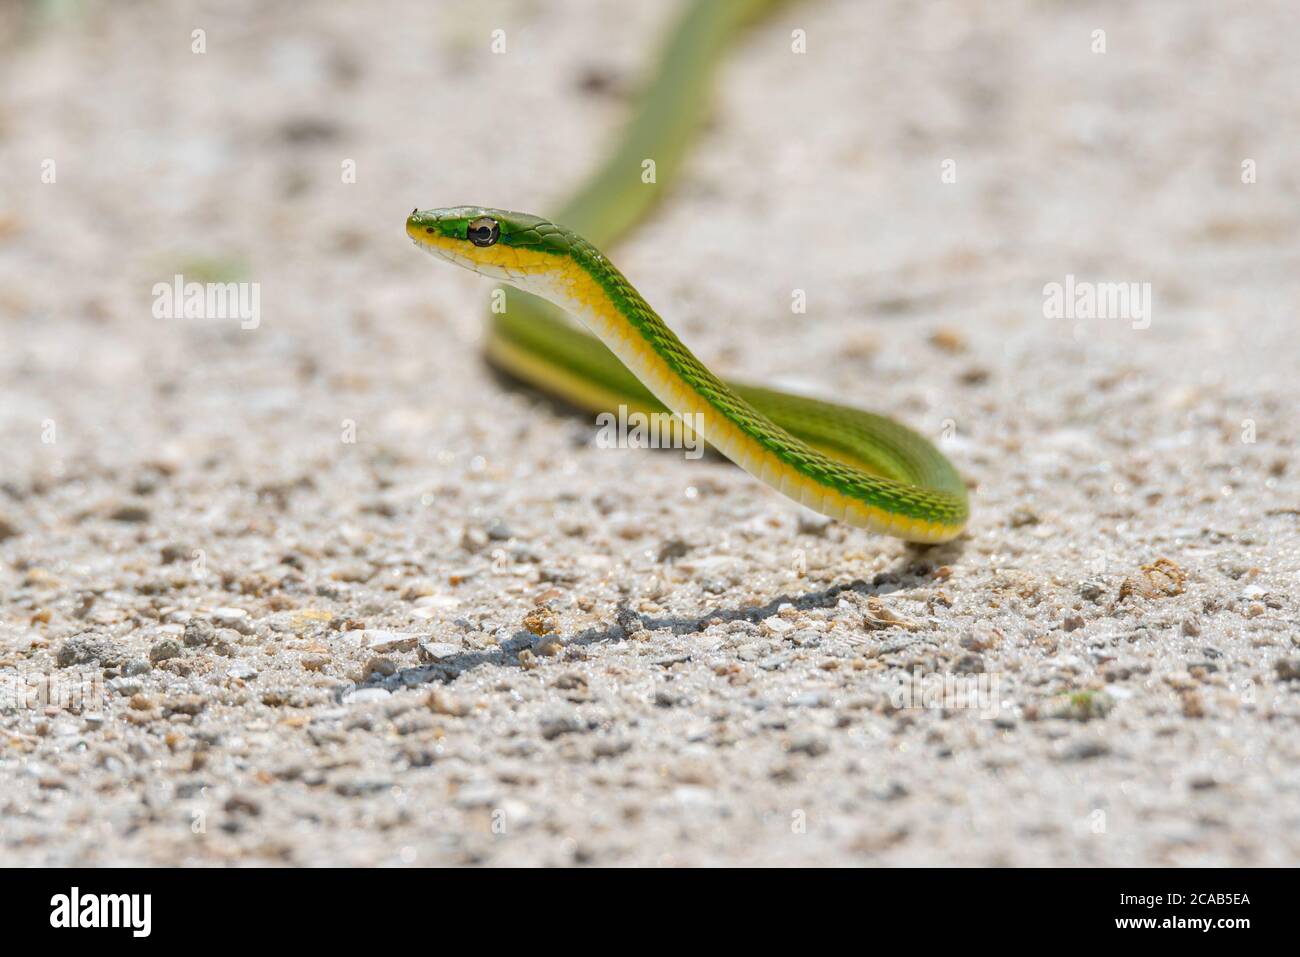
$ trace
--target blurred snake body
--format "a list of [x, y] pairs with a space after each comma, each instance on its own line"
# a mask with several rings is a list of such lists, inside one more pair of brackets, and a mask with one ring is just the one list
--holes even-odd
[[[892, 420], [847, 406], [748, 384], [722, 381], [691, 353], [596, 244], [608, 245], [642, 219], [666, 182], [671, 182], [704, 109], [701, 89], [724, 47], [752, 17], [780, 0], [701, 0], [691, 4], [671, 37], [661, 63], [615, 153], [554, 219], [486, 207], [463, 206], [412, 211], [406, 231], [415, 244], [447, 261], [516, 287], [504, 311], [493, 313], [487, 347], [488, 360], [504, 372], [583, 408], [603, 413], [622, 405], [644, 413], [671, 411], [722, 454], [766, 484], [815, 511], [850, 524], [915, 542], [938, 543], [960, 535], [968, 516], [966, 485], [949, 461], [926, 439]], [[641, 182], [642, 160], [656, 159], [658, 186]], [[576, 328], [554, 309], [555, 305], [580, 321], [591, 333]]]

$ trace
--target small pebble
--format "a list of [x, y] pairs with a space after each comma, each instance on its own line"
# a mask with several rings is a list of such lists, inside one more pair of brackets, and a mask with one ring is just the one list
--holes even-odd
[[426, 663], [437, 662], [452, 658], [460, 654], [462, 650], [461, 647], [453, 644], [440, 642], [420, 641], [418, 645], [418, 658]]
[[462, 717], [470, 713], [470, 707], [459, 698], [442, 689], [433, 689], [427, 699], [427, 706], [435, 713], [458, 717]]
[[318, 654], [305, 654], [300, 659], [300, 664], [305, 670], [313, 672], [319, 672], [324, 670], [330, 660], [327, 656]]
[[387, 689], [378, 687], [370, 687], [353, 690], [345, 695], [342, 700], [344, 704], [354, 705], [377, 702], [386, 700], [392, 695]]
[[787, 750], [792, 753], [802, 753], [812, 757], [817, 757], [829, 751], [829, 745], [824, 736], [814, 733], [804, 733], [797, 736], [790, 741]]
[[148, 508], [141, 504], [133, 503], [127, 503], [116, 507], [111, 510], [108, 517], [115, 521], [126, 523], [143, 523], [149, 521], [151, 513]]
[[1108, 743], [1098, 739], [1083, 739], [1070, 742], [1059, 753], [1062, 760], [1073, 762], [1089, 760], [1110, 754], [1112, 749]]
[[347, 641], [358, 644], [380, 654], [411, 651], [416, 649], [420, 641], [420, 635], [416, 633], [369, 629], [347, 631], [342, 637]]
[[571, 716], [554, 717], [544, 718], [540, 721], [540, 729], [543, 739], [552, 740], [562, 735], [576, 733], [585, 730], [585, 726], [575, 718]]
[[216, 635], [216, 631], [210, 621], [197, 617], [192, 617], [185, 623], [183, 637], [184, 645], [191, 647], [205, 646], [212, 643]]
[[122, 659], [122, 651], [120, 645], [111, 639], [94, 633], [83, 633], [67, 639], [61, 644], [56, 654], [56, 661], [59, 667], [65, 668], [80, 664], [99, 662], [102, 666], [111, 667], [119, 664]]
[[547, 657], [553, 657], [561, 653], [564, 648], [564, 644], [556, 636], [552, 635], [543, 639], [535, 646], [534, 650], [536, 654]]
[[1105, 591], [1104, 586], [1099, 582], [1094, 580], [1091, 580], [1080, 583], [1078, 587], [1078, 592], [1080, 596], [1086, 600], [1094, 602], [1098, 601], [1104, 595]]
[[153, 644], [149, 653], [150, 661], [156, 663], [166, 660], [181, 657], [183, 653], [182, 643], [171, 637], [161, 639]]

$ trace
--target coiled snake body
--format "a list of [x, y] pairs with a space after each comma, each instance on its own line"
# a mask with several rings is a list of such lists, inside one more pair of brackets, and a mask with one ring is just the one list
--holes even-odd
[[[615, 153], [553, 220], [499, 209], [465, 206], [414, 211], [407, 221], [407, 233], [416, 244], [443, 259], [514, 286], [527, 295], [512, 295], [504, 312], [493, 314], [487, 348], [489, 361], [511, 375], [592, 411], [609, 411], [621, 404], [639, 412], [675, 412], [712, 446], [761, 481], [818, 512], [854, 525], [917, 542], [945, 542], [962, 532], [968, 516], [967, 490], [955, 468], [929, 441], [895, 421], [850, 407], [718, 378], [691, 353], [596, 244], [607, 245], [643, 218], [664, 183], [672, 180], [703, 110], [702, 87], [725, 45], [747, 21], [779, 0], [701, 0], [692, 4], [674, 32], [658, 69]], [[640, 174], [644, 157], [656, 159], [658, 188], [643, 185]], [[576, 329], [542, 299], [576, 317], [591, 333]]]

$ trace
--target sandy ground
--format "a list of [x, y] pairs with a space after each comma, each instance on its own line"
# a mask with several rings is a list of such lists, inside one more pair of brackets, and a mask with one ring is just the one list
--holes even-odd
[[[671, 201], [614, 258], [681, 335], [720, 372], [826, 394], [893, 415], [942, 441], [973, 486], [973, 523], [959, 542], [927, 551], [816, 520], [723, 462], [662, 451], [597, 448], [594, 424], [498, 383], [478, 359], [486, 283], [412, 250], [401, 229], [409, 209], [467, 202], [545, 212], [573, 188], [614, 134], [669, 8], [576, 2], [122, 4], [6, 6], [0, 16], [0, 331], [0, 862], [31, 864], [1294, 864], [1300, 861], [1300, 507], [1295, 460], [1300, 249], [1297, 9], [1289, 0], [1255, 3], [1233, 15], [1210, 3], [807, 2], [767, 20], [727, 62], [709, 127]], [[259, 283], [261, 320], [155, 318], [153, 286], [174, 276]], [[1150, 283], [1149, 319], [1044, 316], [1044, 286], [1065, 280]]]

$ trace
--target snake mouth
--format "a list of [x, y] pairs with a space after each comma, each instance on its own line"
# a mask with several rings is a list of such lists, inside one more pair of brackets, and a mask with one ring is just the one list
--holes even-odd
[[413, 212], [407, 221], [406, 229], [408, 236], [417, 247], [442, 260], [491, 278], [504, 279], [509, 277], [502, 271], [500, 272], [489, 263], [482, 262], [470, 253], [475, 247], [464, 241], [443, 234], [422, 220], [418, 213]]
[[471, 271], [488, 278], [517, 284], [522, 277], [511, 272], [503, 266], [479, 260], [468, 251], [474, 248], [467, 243], [445, 237], [412, 234], [411, 239], [417, 247], [442, 260]]

